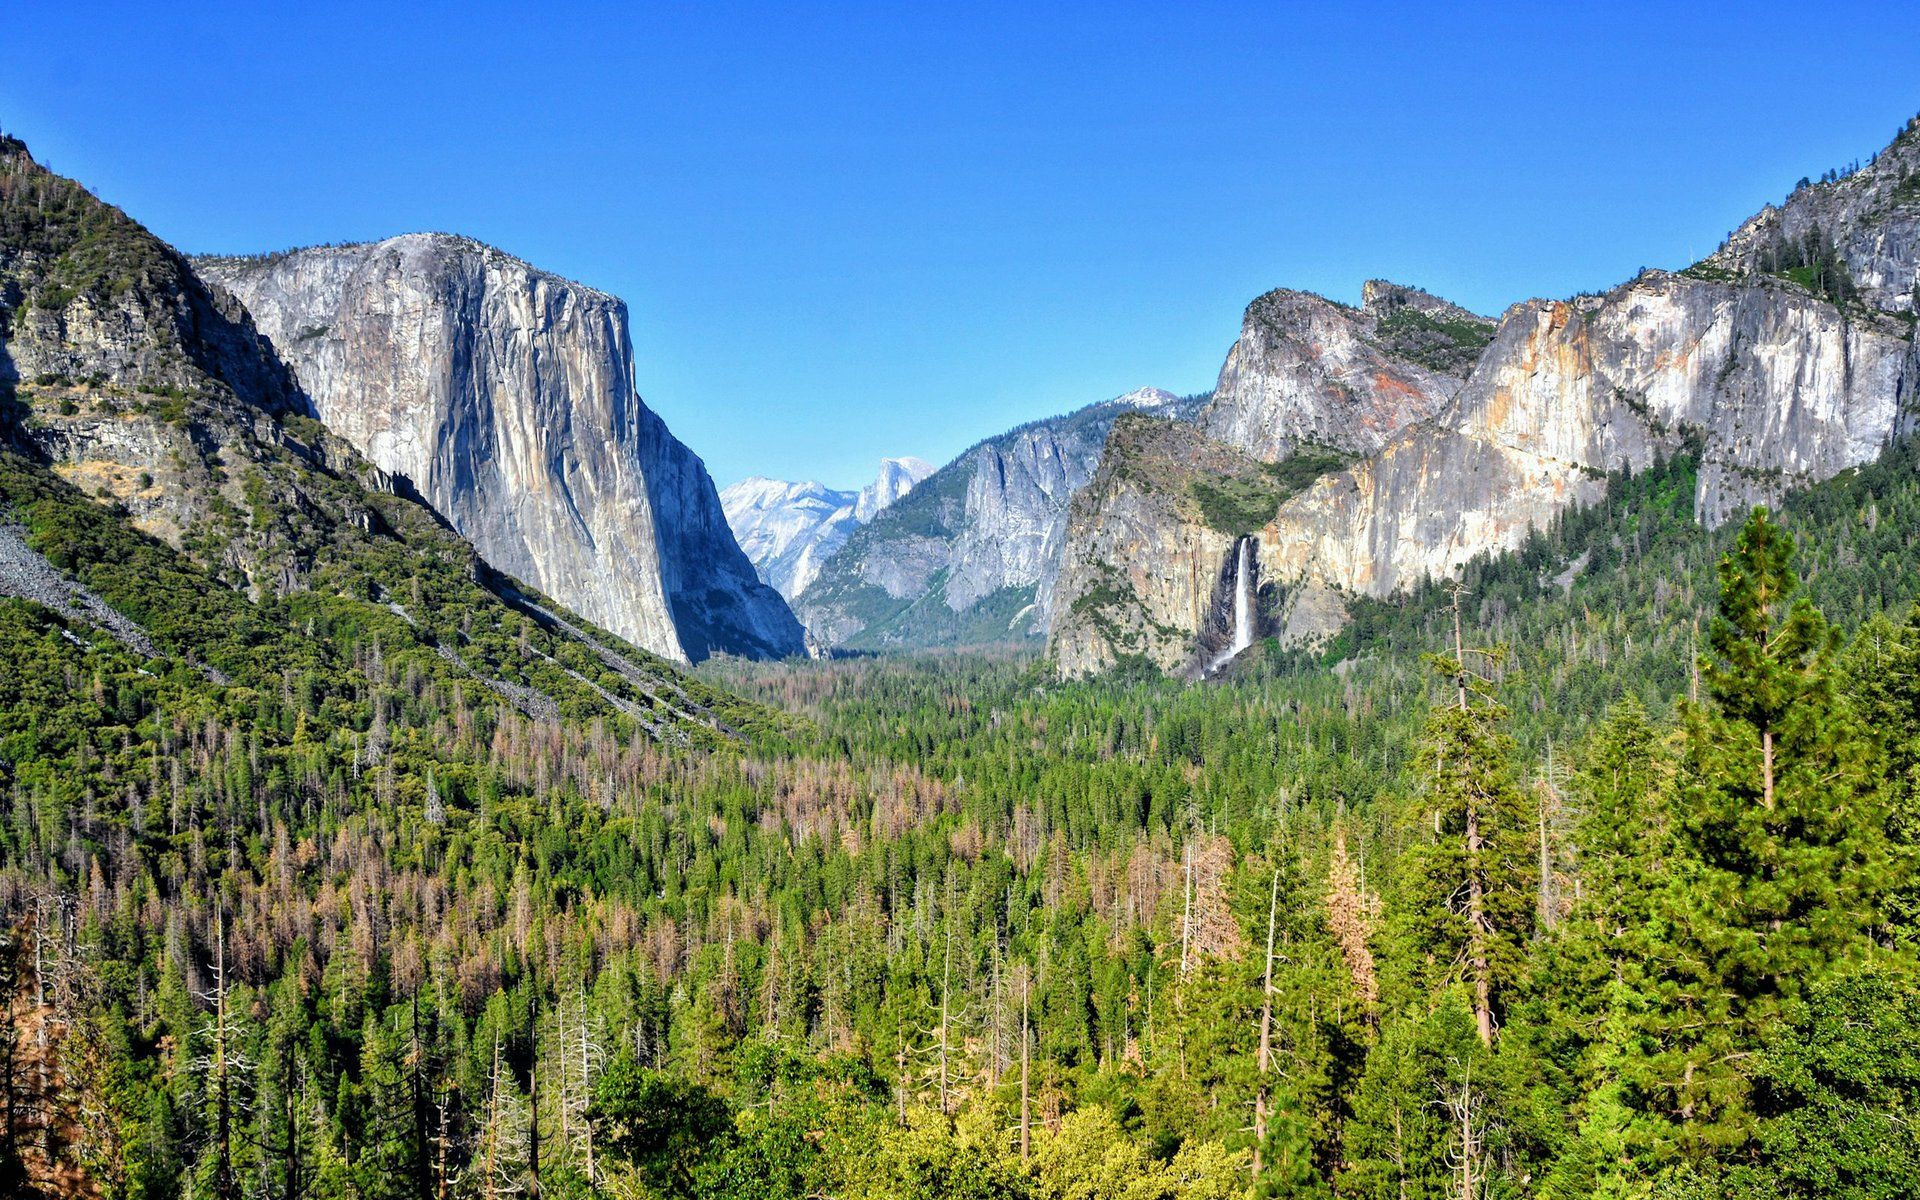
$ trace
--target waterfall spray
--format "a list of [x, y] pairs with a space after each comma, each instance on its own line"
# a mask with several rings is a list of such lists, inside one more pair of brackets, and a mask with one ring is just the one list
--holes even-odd
[[1230, 654], [1237, 655], [1251, 646], [1253, 639], [1252, 595], [1252, 572], [1250, 568], [1250, 553], [1253, 538], [1244, 535], [1239, 541], [1236, 568], [1235, 631]]
[[1250, 647], [1254, 641], [1253, 574], [1251, 556], [1253, 537], [1244, 535], [1237, 540], [1234, 568], [1233, 634], [1231, 644], [1214, 659], [1208, 673], [1216, 671]]

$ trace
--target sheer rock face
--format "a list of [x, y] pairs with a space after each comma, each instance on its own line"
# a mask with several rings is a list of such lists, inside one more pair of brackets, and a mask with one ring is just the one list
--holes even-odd
[[1220, 574], [1236, 533], [1211, 526], [1195, 506], [1194, 486], [1238, 479], [1259, 491], [1275, 487], [1249, 465], [1333, 455], [1348, 457], [1375, 452], [1401, 432], [1444, 413], [1493, 329], [1493, 323], [1421, 290], [1376, 280], [1365, 284], [1363, 305], [1356, 309], [1311, 294], [1286, 290], [1267, 293], [1250, 304], [1215, 391], [1191, 429], [1167, 429], [1109, 444], [1097, 481], [1074, 504], [1068, 526], [1060, 598], [1050, 609], [1050, 651], [1063, 674], [1080, 675], [1104, 669], [1123, 657], [1138, 656], [1169, 672], [1190, 667], [1213, 612]]
[[731, 535], [704, 466], [635, 394], [625, 307], [613, 297], [545, 273], [503, 253], [463, 238], [419, 233], [362, 245], [311, 248], [268, 257], [196, 259], [200, 272], [237, 296], [295, 372], [320, 419], [430, 504], [496, 568], [523, 579], [627, 639], [670, 658], [697, 661], [719, 651], [762, 657], [800, 652], [801, 632], [779, 595], [759, 581]]
[[[1651, 272], [1595, 301], [1523, 303], [1509, 312], [1492, 347], [1450, 411], [1431, 425], [1408, 430], [1369, 459], [1331, 475], [1282, 505], [1261, 545], [1263, 569], [1274, 579], [1383, 597], [1424, 578], [1449, 575], [1477, 553], [1510, 548], [1567, 505], [1601, 496], [1605, 472], [1627, 466], [1640, 469], [1695, 442], [1702, 457], [1695, 512], [1711, 525], [1876, 456], [1898, 427], [1900, 378], [1910, 353], [1903, 324], [1860, 315], [1848, 321], [1834, 307], [1789, 287], [1711, 282]], [[1327, 632], [1308, 624], [1297, 635]]]
[[901, 499], [937, 469], [931, 464], [916, 457], [884, 458], [875, 479], [858, 493], [853, 502], [853, 518], [860, 525], [872, 520], [881, 511]]
[[1235, 535], [1208, 522], [1198, 508], [1191, 485], [1196, 479], [1217, 480], [1260, 475], [1261, 464], [1241, 451], [1206, 436], [1191, 423], [1128, 416], [1115, 423], [1095, 478], [1073, 499], [1048, 651], [1062, 673], [1073, 677], [1104, 669], [1124, 659], [1142, 659], [1166, 671], [1182, 670], [1211, 655], [1199, 637], [1219, 607], [1221, 570], [1234, 549]]
[[[1259, 533], [1260, 577], [1284, 601], [1266, 619], [1284, 640], [1313, 641], [1340, 627], [1346, 595], [1388, 596], [1427, 577], [1449, 576], [1475, 555], [1508, 549], [1570, 505], [1602, 496], [1606, 472], [1689, 451], [1701, 457], [1695, 514], [1710, 526], [1876, 457], [1891, 438], [1909, 431], [1920, 399], [1920, 359], [1912, 329], [1920, 250], [1920, 123], [1866, 167], [1840, 180], [1799, 188], [1783, 207], [1762, 210], [1708, 261], [1683, 273], [1648, 272], [1602, 296], [1514, 305], [1457, 386], [1447, 382], [1474, 339], [1471, 316], [1375, 283], [1359, 311], [1281, 291], [1255, 302], [1201, 427], [1209, 436], [1267, 460], [1282, 459], [1315, 442], [1361, 450], [1365, 456], [1282, 501]], [[1069, 537], [1069, 562], [1105, 554], [1108, 565], [1139, 573], [1141, 556], [1172, 562], [1226, 551], [1175, 513], [1150, 511], [1123, 489], [1104, 490], [1111, 512], [1098, 508], [1092, 488]], [[1112, 624], [1154, 631], [1146, 655], [1173, 670], [1207, 627], [1198, 566], [1192, 588], [1135, 586], [1140, 613]], [[1058, 668], [1068, 675], [1101, 669], [1117, 659], [1111, 638], [1092, 637], [1075, 605], [1057, 606], [1052, 640]], [[1415, 391], [1428, 400], [1448, 387], [1445, 401], [1394, 425], [1393, 386], [1360, 387], [1367, 377], [1408, 384], [1430, 371]], [[1795, 255], [1844, 261], [1840, 287], [1815, 280]]]
[[824, 559], [843, 542], [854, 527], [855, 492], [831, 489], [815, 481], [791, 482], [756, 476], [738, 481], [721, 490], [720, 499], [735, 538], [764, 581], [792, 601], [817, 574]]
[[1046, 632], [1065, 539], [1069, 502], [1093, 474], [1113, 419], [1130, 411], [1190, 413], [1188, 401], [1149, 387], [1060, 417], [1036, 422], [980, 443], [921, 482], [909, 496], [854, 533], [795, 604], [810, 632], [822, 645], [882, 649], [1028, 638]]
[[1779, 206], [1769, 205], [1744, 223], [1704, 265], [1743, 277], [1758, 274], [1780, 259], [1782, 249], [1805, 245], [1810, 234], [1831, 245], [1844, 262], [1865, 306], [1878, 310], [1914, 312], [1920, 301], [1920, 117], [1914, 118], [1894, 141], [1865, 167], [1833, 181], [1799, 187]]
[[921, 459], [909, 457], [884, 459], [874, 482], [857, 492], [831, 489], [813, 480], [796, 483], [753, 476], [726, 487], [719, 495], [733, 534], [763, 580], [791, 601], [799, 596], [854, 530], [900, 499], [936, 469]]
[[1419, 290], [1376, 280], [1366, 284], [1363, 307], [1355, 309], [1312, 294], [1281, 289], [1261, 296], [1247, 307], [1241, 334], [1223, 366], [1213, 398], [1198, 420], [1207, 435], [1270, 462], [1285, 458], [1304, 445], [1371, 453], [1407, 425], [1433, 417], [1454, 394], [1492, 329], [1490, 321]]

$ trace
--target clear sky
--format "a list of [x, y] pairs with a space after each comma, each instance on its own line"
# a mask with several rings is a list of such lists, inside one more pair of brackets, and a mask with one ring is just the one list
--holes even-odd
[[1920, 105], [1920, 4], [1172, 4], [452, 4], [92, 3], [14, 0], [0, 25], [0, 127], [188, 251], [241, 252], [430, 229], [461, 231], [629, 302], [641, 392], [724, 484], [750, 472], [858, 486], [889, 453], [941, 460], [1007, 426], [1149, 384], [1187, 393], [1210, 387], [1249, 298], [1282, 284], [1353, 300], [1371, 275], [1415, 283], [1489, 313], [1521, 298], [1603, 288], [1645, 266], [1683, 266], [1799, 177], [1869, 155]]

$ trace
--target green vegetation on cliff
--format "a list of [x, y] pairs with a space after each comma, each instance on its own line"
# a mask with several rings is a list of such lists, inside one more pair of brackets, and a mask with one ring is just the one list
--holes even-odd
[[[1027, 656], [941, 657], [778, 666], [719, 663], [679, 687], [747, 739], [663, 754], [571, 672], [613, 690], [620, 681], [516, 609], [422, 565], [374, 595], [311, 588], [285, 603], [245, 601], [31, 464], [7, 459], [7, 507], [46, 557], [143, 621], [166, 655], [151, 661], [25, 600], [0, 601], [0, 886], [14, 919], [11, 1093], [24, 1116], [4, 1149], [19, 1169], [49, 1181], [48, 1157], [111, 1194], [314, 1196], [555, 1194], [1153, 1196], [1454, 1194], [1466, 1160], [1491, 1194], [1814, 1194], [1834, 1170], [1884, 1189], [1916, 1152], [1900, 1115], [1920, 1099], [1898, 1056], [1912, 1038], [1910, 820], [1920, 622], [1911, 621], [1920, 487], [1904, 446], [1882, 463], [1808, 492], [1737, 542], [1691, 524], [1689, 460], [1613, 481], [1607, 503], [1571, 514], [1517, 554], [1474, 564], [1462, 623], [1468, 644], [1507, 643], [1501, 660], [1465, 655], [1470, 699], [1460, 709], [1446, 596], [1366, 607], [1328, 658], [1275, 654], [1217, 687], [1137, 675], [1059, 686]], [[498, 678], [576, 686], [555, 712], [530, 718], [438, 653], [442, 640]], [[1837, 652], [1791, 589], [1796, 563], [1813, 600], [1856, 636]], [[1875, 1152], [1813, 1133], [1841, 1120], [1874, 1132]], [[1771, 810], [1759, 734], [1774, 733]], [[1271, 925], [1273, 1004], [1262, 1002]]]

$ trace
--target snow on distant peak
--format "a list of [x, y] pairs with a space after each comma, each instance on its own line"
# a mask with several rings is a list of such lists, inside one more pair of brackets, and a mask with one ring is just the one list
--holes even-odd
[[798, 596], [818, 573], [821, 565], [857, 527], [897, 501], [935, 470], [933, 465], [911, 456], [883, 459], [874, 481], [858, 492], [827, 488], [815, 481], [791, 482], [756, 476], [741, 480], [720, 492], [722, 507], [737, 540], [763, 580], [790, 600]]

